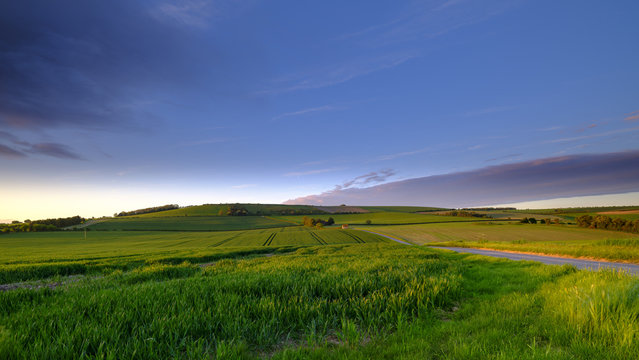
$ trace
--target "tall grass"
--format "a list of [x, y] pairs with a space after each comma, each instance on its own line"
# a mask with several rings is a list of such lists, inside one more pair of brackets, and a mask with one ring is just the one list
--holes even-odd
[[460, 296], [460, 265], [434, 256], [426, 256], [392, 244], [308, 248], [288, 255], [243, 260], [225, 259], [203, 269], [188, 263], [173, 265], [151, 265], [128, 272], [117, 272], [100, 279], [87, 280], [54, 290], [22, 290], [0, 293], [0, 322], [3, 326], [0, 353], [10, 358], [179, 358], [184, 357], [205, 358], [217, 353], [267, 350], [287, 341], [325, 343], [330, 336], [349, 343], [390, 331], [408, 320], [427, 316], [433, 309], [448, 306]]

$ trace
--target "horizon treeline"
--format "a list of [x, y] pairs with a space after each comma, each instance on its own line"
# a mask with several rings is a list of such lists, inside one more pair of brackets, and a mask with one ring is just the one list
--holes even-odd
[[169, 204], [167, 205], [152, 207], [141, 209], [130, 211], [123, 211], [114, 215], [115, 217], [126, 216], [138, 215], [157, 212], [171, 210], [180, 209], [179, 205], [175, 204]]
[[27, 219], [22, 222], [15, 221], [10, 224], [0, 224], [0, 232], [4, 233], [15, 232], [30, 232], [53, 231], [72, 226], [82, 224], [86, 219], [76, 215], [77, 216], [62, 218], [56, 218], [37, 220], [31, 220]]
[[639, 220], [632, 220], [620, 218], [613, 218], [603, 215], [592, 216], [588, 214], [579, 216], [575, 219], [578, 226], [593, 229], [602, 229], [635, 233], [639, 233]]

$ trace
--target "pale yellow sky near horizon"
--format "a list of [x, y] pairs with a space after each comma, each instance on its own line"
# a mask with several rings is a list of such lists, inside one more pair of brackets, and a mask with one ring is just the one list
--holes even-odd
[[[168, 195], [162, 196], [161, 192], [150, 192], [144, 195], [138, 194], [134, 200], [129, 192], [122, 192], [105, 194], [99, 199], [88, 197], [82, 192], [72, 192], [50, 193], [45, 201], [36, 194], [21, 194], [21, 198], [15, 197], [15, 201], [3, 201], [0, 211], [0, 223], [6, 223], [15, 220], [55, 218], [79, 215], [88, 218], [93, 217], [110, 216], [116, 212], [133, 210], [148, 207], [169, 204], [177, 204], [181, 206], [215, 203], [215, 201], [199, 201], [191, 196], [181, 197], [174, 195]], [[639, 191], [630, 193], [598, 195], [561, 198], [514, 203], [486, 205], [497, 207], [515, 207], [519, 209], [534, 209], [568, 207], [608, 206], [639, 206]], [[252, 202], [247, 199], [238, 199], [238, 202]], [[230, 201], [216, 201], [225, 203]], [[179, 197], [183, 201], [177, 201]], [[424, 207], [430, 204], [423, 204]]]

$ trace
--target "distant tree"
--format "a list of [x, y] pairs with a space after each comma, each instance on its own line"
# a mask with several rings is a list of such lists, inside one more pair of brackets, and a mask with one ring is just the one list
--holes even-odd
[[317, 222], [315, 226], [317, 229], [322, 229], [324, 225], [323, 224], [322, 222]]
[[373, 222], [369, 219], [368, 219], [364, 222], [368, 225], [369, 225]]
[[330, 225], [329, 226], [334, 224], [335, 222], [333, 218], [331, 217], [330, 216], [326, 222], [326, 225]]
[[536, 224], [537, 222], [538, 221], [534, 218], [529, 218], [528, 220], [530, 224]]
[[546, 224], [546, 220], [545, 219], [541, 219], [540, 222], [540, 224]]
[[527, 224], [529, 223], [529, 219], [526, 217], [525, 217], [519, 222], [523, 224]]

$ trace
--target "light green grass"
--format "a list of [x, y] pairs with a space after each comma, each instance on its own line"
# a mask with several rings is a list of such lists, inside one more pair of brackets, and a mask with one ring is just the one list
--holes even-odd
[[590, 229], [563, 225], [523, 224], [497, 223], [455, 223], [376, 227], [370, 229], [418, 244], [481, 248], [538, 253], [543, 254], [604, 259], [619, 261], [639, 262], [639, 235], [614, 231]]
[[89, 226], [88, 228], [94, 230], [117, 230], [124, 231], [141, 230], [146, 231], [159, 230], [182, 231], [217, 231], [251, 229], [269, 228], [288, 226], [294, 225], [293, 224], [261, 216], [190, 216], [158, 217], [118, 217]]
[[39, 358], [242, 359], [263, 358], [292, 359], [630, 359], [639, 353], [639, 279], [615, 272], [584, 272], [569, 266], [559, 267], [404, 246], [389, 243], [305, 247], [268, 257], [240, 256], [231, 254], [204, 268], [187, 263], [165, 264], [153, 263], [127, 271], [113, 271], [100, 278], [85, 278], [54, 289], [16, 290], [0, 293], [0, 357], [15, 359]]
[[215, 232], [152, 232], [88, 231], [86, 241], [84, 232], [17, 233], [0, 236], [0, 246], [3, 250], [0, 254], [0, 284], [26, 280], [31, 280], [60, 275], [89, 274], [102, 274], [117, 269], [127, 270], [152, 263], [178, 263], [184, 261], [195, 263], [207, 262], [217, 259], [220, 252], [228, 254], [243, 254], [254, 251], [246, 248], [254, 248], [256, 253], [266, 253], [270, 251], [286, 251], [309, 245], [344, 244], [389, 242], [381, 236], [354, 230], [328, 229], [318, 230], [300, 227], [255, 230]]

